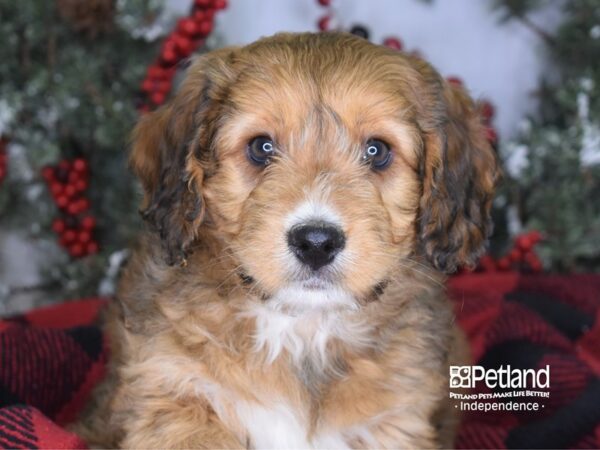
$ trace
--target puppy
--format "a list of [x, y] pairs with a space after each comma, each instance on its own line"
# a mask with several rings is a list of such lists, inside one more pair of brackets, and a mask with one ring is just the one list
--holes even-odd
[[143, 448], [426, 448], [451, 446], [455, 421], [448, 409], [448, 365], [460, 349], [450, 306], [444, 295], [443, 274], [475, 263], [491, 230], [490, 207], [499, 169], [472, 102], [462, 89], [450, 85], [426, 62], [346, 34], [280, 34], [241, 48], [227, 48], [200, 57], [188, 68], [187, 77], [170, 103], [142, 118], [135, 131], [130, 163], [145, 189], [143, 216], [152, 227], [142, 236], [123, 276], [116, 302], [109, 311], [108, 326], [113, 352], [113, 367], [78, 429], [92, 445]]

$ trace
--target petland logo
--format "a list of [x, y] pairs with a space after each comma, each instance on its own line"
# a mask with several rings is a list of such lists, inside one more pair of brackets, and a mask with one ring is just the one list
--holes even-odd
[[506, 389], [548, 389], [550, 386], [550, 366], [548, 365], [542, 369], [514, 369], [509, 365], [496, 369], [487, 369], [481, 366], [450, 366], [450, 388], [474, 388], [478, 382], [484, 381], [486, 386], [491, 389], [499, 388]]

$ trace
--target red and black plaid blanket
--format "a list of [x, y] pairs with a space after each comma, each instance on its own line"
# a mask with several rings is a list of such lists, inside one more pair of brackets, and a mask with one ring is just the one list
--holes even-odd
[[75, 435], [64, 430], [62, 426], [74, 420], [86, 401], [93, 387], [103, 376], [108, 352], [101, 331], [95, 323], [99, 311], [106, 301], [99, 299], [88, 299], [35, 310], [27, 314], [8, 318], [0, 321], [0, 448], [52, 448], [63, 449], [86, 448], [85, 443]]
[[[462, 275], [451, 280], [449, 289], [456, 306], [458, 321], [470, 339], [475, 363], [490, 369], [508, 365], [514, 368], [532, 368], [551, 367], [550, 397], [543, 400], [544, 408], [536, 412], [466, 412], [456, 443], [458, 448], [600, 448], [600, 276], [589, 275], [559, 276], [525, 276], [510, 273]], [[89, 299], [32, 311], [27, 314], [0, 320], [0, 448], [83, 448], [85, 443], [62, 427], [76, 417], [94, 385], [102, 378], [107, 357], [107, 346], [95, 321], [104, 300]]]

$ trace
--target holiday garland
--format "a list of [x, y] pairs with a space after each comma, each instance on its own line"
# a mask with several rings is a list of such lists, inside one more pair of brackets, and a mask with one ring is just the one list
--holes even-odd
[[141, 194], [138, 184], [127, 171], [125, 145], [136, 116], [166, 101], [172, 79], [180, 62], [201, 45], [213, 29], [215, 12], [227, 6], [224, 1], [195, 0], [187, 17], [182, 18], [159, 46], [156, 42], [166, 16], [161, 13], [162, 0], [55, 0], [48, 2], [5, 2], [0, 5], [0, 37], [7, 45], [0, 46], [0, 55], [6, 63], [0, 67], [0, 180], [0, 215], [3, 230], [9, 230], [8, 239], [16, 245], [31, 245], [33, 258], [27, 261], [21, 252], [10, 261], [29, 265], [23, 276], [0, 281], [0, 308], [20, 298], [14, 294], [44, 289], [44, 301], [98, 294], [109, 295], [113, 292], [120, 267], [140, 225], [137, 208]]
[[60, 216], [53, 221], [52, 226], [53, 231], [59, 236], [59, 242], [73, 258], [78, 258], [96, 253], [99, 248], [93, 234], [96, 223], [94, 216], [89, 213], [90, 201], [85, 195], [89, 185], [89, 169], [87, 161], [81, 157], [72, 161], [62, 160], [56, 167], [48, 166], [43, 169], [42, 175], [46, 182], [59, 212]]
[[188, 16], [180, 19], [177, 23], [176, 28], [165, 38], [159, 55], [155, 62], [148, 68], [146, 76], [141, 84], [142, 95], [138, 107], [142, 113], [164, 103], [172, 87], [172, 81], [179, 63], [190, 56], [194, 51], [201, 47], [214, 28], [214, 18], [217, 11], [227, 8], [227, 0], [194, 0], [191, 10]]
[[[79, 258], [98, 253], [99, 245], [93, 235], [97, 220], [89, 213], [90, 201], [85, 194], [89, 185], [89, 164], [84, 158], [79, 158], [72, 160], [63, 159], [57, 165], [44, 167], [42, 173], [60, 215], [52, 222], [52, 230], [58, 235], [60, 245], [66, 249], [71, 257]], [[148, 67], [145, 77], [141, 84], [141, 91], [137, 106], [140, 113], [144, 113], [157, 106], [164, 103], [172, 87], [172, 80], [177, 70], [177, 65], [204, 44], [204, 40], [213, 30], [215, 13], [227, 7], [226, 0], [195, 0], [188, 16], [180, 19], [175, 28], [164, 40], [158, 57], [155, 62]], [[3, 157], [0, 152], [0, 164]], [[3, 169], [0, 165], [0, 175]]]

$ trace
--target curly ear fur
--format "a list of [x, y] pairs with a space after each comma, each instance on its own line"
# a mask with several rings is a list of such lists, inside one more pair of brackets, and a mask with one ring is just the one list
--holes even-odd
[[226, 60], [232, 53], [231, 49], [223, 49], [197, 59], [188, 69], [186, 78], [174, 98], [167, 104], [142, 118], [133, 132], [133, 144], [129, 159], [131, 168], [141, 181], [145, 192], [141, 215], [160, 235], [168, 264], [184, 263], [191, 244], [195, 239], [204, 215], [204, 204], [201, 193], [205, 167], [209, 159], [210, 139], [218, 114], [216, 110], [220, 97], [224, 95], [230, 74]]
[[453, 86], [444, 80], [438, 80], [434, 84], [439, 89], [433, 112], [434, 117], [428, 125], [436, 124], [425, 135], [425, 152], [422, 163], [423, 193], [420, 203], [419, 237], [423, 252], [436, 269], [451, 273], [461, 266], [474, 266], [479, 256], [483, 253], [493, 227], [490, 212], [494, 191], [500, 174], [495, 153], [486, 138], [480, 117], [471, 99], [462, 88]]

